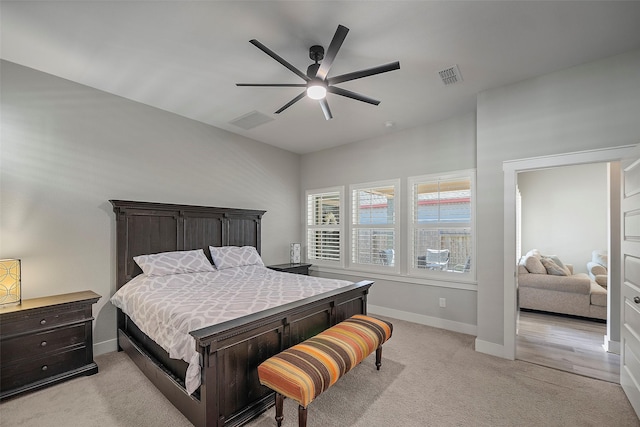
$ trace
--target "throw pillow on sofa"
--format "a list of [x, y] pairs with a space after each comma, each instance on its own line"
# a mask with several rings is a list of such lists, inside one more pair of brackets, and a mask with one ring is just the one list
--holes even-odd
[[528, 256], [525, 260], [525, 267], [530, 273], [537, 274], [547, 274], [547, 271], [544, 265], [542, 264], [541, 259], [536, 256]]
[[560, 266], [551, 258], [546, 257], [542, 257], [540, 260], [545, 269], [547, 273], [551, 275], [562, 276], [568, 276], [568, 270], [565, 266]]

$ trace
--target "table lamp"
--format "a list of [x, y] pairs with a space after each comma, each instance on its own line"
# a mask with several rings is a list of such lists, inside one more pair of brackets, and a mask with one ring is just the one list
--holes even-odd
[[21, 301], [21, 261], [18, 259], [2, 259], [0, 262], [0, 306], [12, 304], [19, 304]]

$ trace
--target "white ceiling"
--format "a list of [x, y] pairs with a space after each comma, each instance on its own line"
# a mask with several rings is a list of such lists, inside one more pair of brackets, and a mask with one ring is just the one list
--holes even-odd
[[[295, 1], [47, 1], [1, 1], [1, 58], [202, 122], [298, 153], [307, 153], [428, 123], [475, 110], [476, 96], [479, 92], [616, 54], [640, 48], [640, 2], [525, 1]], [[327, 97], [334, 119], [326, 121], [317, 102], [305, 98], [279, 115], [272, 114], [302, 91], [298, 88], [235, 87], [235, 83], [302, 83], [301, 79], [248, 42], [255, 38], [302, 71], [311, 63], [307, 49], [317, 43], [327, 48], [339, 23], [351, 29], [329, 73], [329, 77], [399, 60], [402, 69], [340, 84], [344, 88], [381, 100], [379, 107], [331, 94]], [[275, 119], [248, 131], [229, 122], [256, 110]], [[437, 72], [457, 64], [464, 81], [445, 87]]]

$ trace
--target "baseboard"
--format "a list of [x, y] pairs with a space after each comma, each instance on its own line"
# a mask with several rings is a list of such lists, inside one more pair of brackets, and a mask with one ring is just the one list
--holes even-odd
[[118, 350], [117, 343], [117, 339], [113, 339], [105, 341], [98, 343], [93, 344], [93, 350], [94, 356], [96, 356], [107, 353], [116, 351]]
[[389, 308], [368, 304], [367, 307], [368, 314], [386, 316], [402, 320], [457, 332], [475, 336], [477, 333], [477, 326], [460, 322], [443, 319]]
[[485, 341], [476, 338], [475, 343], [475, 350], [478, 352], [502, 358], [505, 358], [505, 349], [504, 345]]
[[621, 353], [621, 345], [619, 341], [615, 341], [609, 340], [609, 336], [605, 334], [604, 339], [603, 347], [607, 352], [620, 355]]

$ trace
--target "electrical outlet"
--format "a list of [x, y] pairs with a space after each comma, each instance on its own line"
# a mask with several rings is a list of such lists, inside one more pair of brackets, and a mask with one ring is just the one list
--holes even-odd
[[439, 306], [443, 308], [446, 307], [446, 298], [440, 298], [439, 301]]

